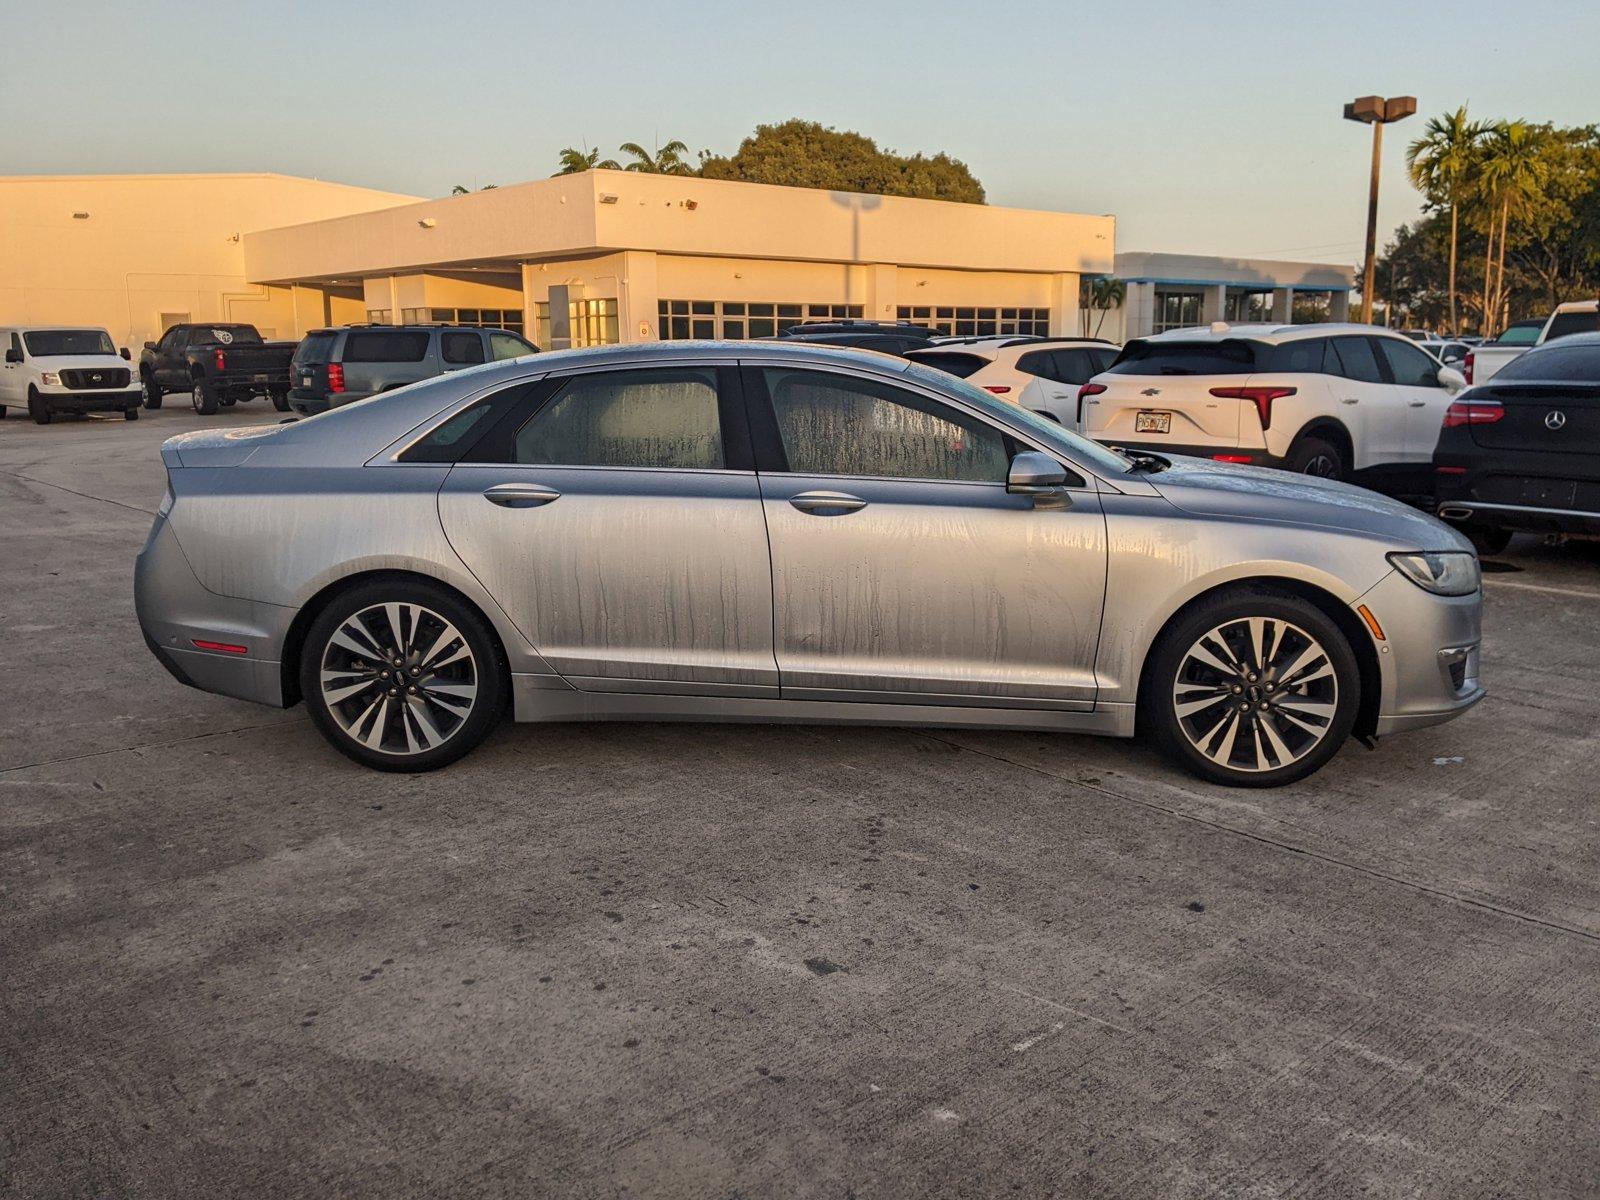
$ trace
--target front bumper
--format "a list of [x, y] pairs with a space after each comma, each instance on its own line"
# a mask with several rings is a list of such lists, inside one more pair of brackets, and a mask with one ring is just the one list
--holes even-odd
[[1479, 676], [1481, 637], [1482, 591], [1463, 597], [1436, 596], [1421, 589], [1397, 572], [1392, 572], [1356, 601], [1375, 615], [1386, 636], [1375, 643], [1381, 661], [1383, 681], [1380, 708], [1375, 731], [1380, 735], [1429, 726], [1454, 719], [1481, 701], [1486, 693]]
[[[280, 708], [285, 706], [280, 653], [294, 612], [281, 606], [217, 595], [207, 590], [198, 580], [165, 518], [159, 516], [135, 565], [135, 609], [145, 643], [156, 657], [178, 681], [205, 691]], [[241, 655], [199, 649], [196, 641], [243, 645], [247, 652]]]
[[135, 388], [112, 391], [83, 391], [77, 390], [37, 391], [39, 397], [52, 413], [120, 412], [141, 406], [142, 392]]

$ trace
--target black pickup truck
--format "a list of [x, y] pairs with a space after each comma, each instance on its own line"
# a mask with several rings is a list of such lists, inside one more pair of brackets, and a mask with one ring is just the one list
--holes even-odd
[[278, 411], [288, 411], [289, 367], [297, 342], [265, 342], [254, 325], [229, 323], [178, 324], [167, 329], [158, 341], [144, 343], [139, 370], [145, 409], [159, 409], [167, 392], [187, 391], [196, 412], [207, 416], [224, 407], [262, 395], [269, 396]]

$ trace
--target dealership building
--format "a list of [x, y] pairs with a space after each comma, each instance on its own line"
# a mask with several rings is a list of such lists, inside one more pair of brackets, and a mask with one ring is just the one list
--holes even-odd
[[[1087, 324], [1116, 340], [1166, 326], [1265, 311], [1276, 321], [1302, 313], [1305, 296], [1326, 297], [1329, 315], [1344, 315], [1348, 268], [1159, 255], [1116, 255], [1114, 218], [615, 171], [591, 171], [434, 200], [271, 174], [0, 178], [0, 322], [98, 324], [133, 346], [182, 321], [247, 321], [270, 337], [293, 338], [327, 324], [429, 321], [510, 328], [548, 348], [684, 338], [766, 336], [799, 321], [847, 317], [918, 322], [951, 334], [1075, 334]], [[1114, 274], [1127, 280], [1126, 301], [1105, 315], [1080, 308], [1080, 280]]]

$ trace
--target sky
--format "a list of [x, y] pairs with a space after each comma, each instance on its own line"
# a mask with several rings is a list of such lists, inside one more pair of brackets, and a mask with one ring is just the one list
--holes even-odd
[[728, 154], [758, 124], [799, 117], [862, 132], [897, 151], [945, 151], [969, 164], [994, 204], [1116, 215], [1118, 248], [1357, 263], [1364, 234], [1370, 130], [1341, 119], [1342, 103], [1359, 95], [1415, 94], [1420, 115], [1388, 128], [1379, 233], [1417, 216], [1420, 202], [1405, 180], [1403, 149], [1429, 116], [1468, 102], [1473, 115], [1575, 124], [1600, 123], [1600, 0], [1318, 2], [964, 0], [786, 0], [765, 4], [703, 0], [430, 3], [250, 2], [203, 6], [163, 1], [0, 0], [8, 52], [0, 81], [0, 171], [9, 174], [277, 171], [432, 197], [459, 185], [508, 184], [551, 174], [562, 146], [671, 141]]

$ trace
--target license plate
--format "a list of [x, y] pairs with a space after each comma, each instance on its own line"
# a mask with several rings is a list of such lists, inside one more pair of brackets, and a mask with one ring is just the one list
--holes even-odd
[[268, 383], [270, 378], [267, 373], [259, 373], [254, 375], [254, 382], [259, 383]]
[[306, 373], [302, 375], [302, 385], [306, 387], [311, 387], [314, 381], [314, 376], [310, 373]]
[[1138, 412], [1135, 417], [1135, 433], [1147, 433], [1170, 434], [1172, 416], [1171, 412]]

